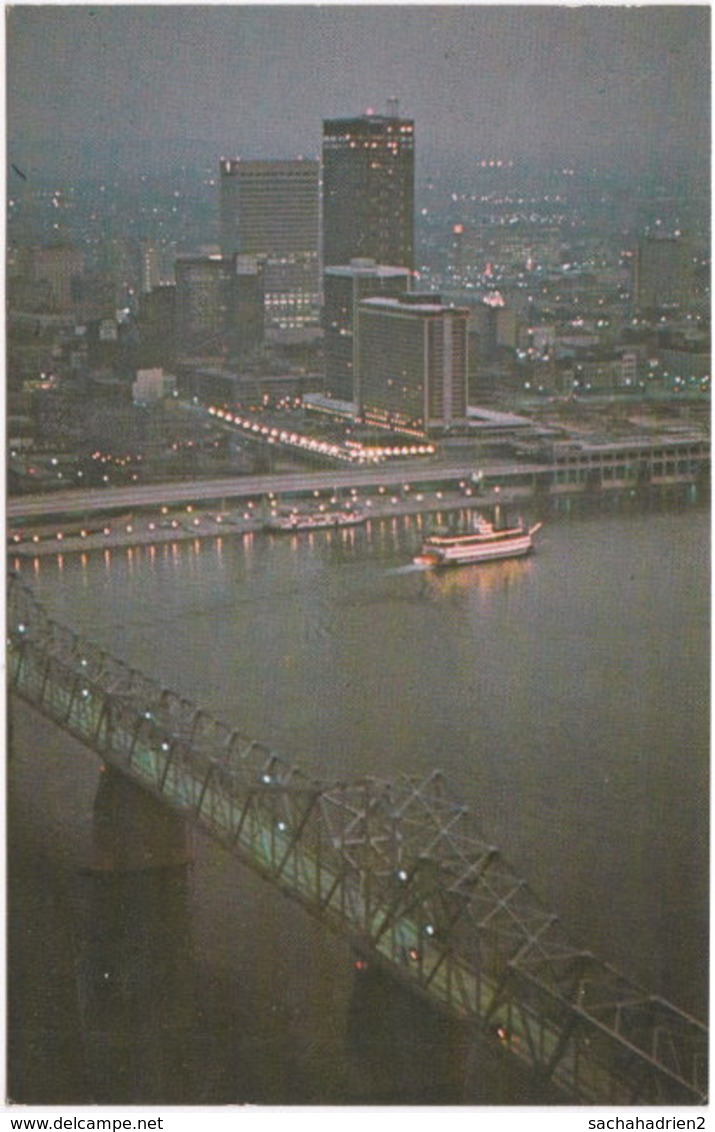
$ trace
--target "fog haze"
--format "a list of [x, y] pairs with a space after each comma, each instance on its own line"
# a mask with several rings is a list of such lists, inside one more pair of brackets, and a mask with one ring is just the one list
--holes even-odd
[[399, 98], [401, 111], [416, 120], [419, 161], [466, 163], [474, 157], [505, 156], [541, 163], [571, 161], [618, 168], [625, 174], [703, 173], [709, 168], [709, 10], [708, 6], [605, 7], [447, 6], [29, 6], [17, 5], [7, 15], [7, 111], [10, 160], [37, 173], [79, 171], [83, 176], [158, 167], [165, 161], [221, 154], [266, 157], [320, 154], [321, 120], [384, 108], [389, 97]]

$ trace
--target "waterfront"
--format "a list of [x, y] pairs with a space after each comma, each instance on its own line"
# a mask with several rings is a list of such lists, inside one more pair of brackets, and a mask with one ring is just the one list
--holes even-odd
[[[435, 575], [408, 567], [421, 527], [415, 518], [372, 522], [365, 527], [292, 538], [259, 535], [172, 547], [132, 549], [21, 566], [55, 616], [316, 773], [330, 778], [428, 772], [438, 765], [461, 787], [489, 839], [500, 846], [581, 943], [685, 1009], [703, 1018], [706, 998], [708, 598], [708, 512], [698, 507], [641, 509], [613, 503], [609, 510], [550, 514], [533, 558]], [[228, 1062], [198, 1100], [365, 1099], [366, 1093], [346, 1083], [344, 1025], [351, 988], [350, 955], [266, 887], [226, 864], [220, 852], [200, 842], [189, 899], [191, 927], [204, 979], [240, 988], [242, 1024], [227, 1004], [204, 1015], [203, 1026]], [[44, 724], [42, 748], [53, 782], [41, 779], [26, 757], [17, 771], [24, 806], [31, 783], [38, 778], [37, 814], [41, 798], [54, 794], [52, 829], [59, 843], [76, 842], [66, 867], [75, 868], [97, 777], [91, 760], [65, 762]], [[239, 1045], [234, 1079], [220, 1035], [229, 1031]], [[31, 744], [31, 726], [18, 747]]]

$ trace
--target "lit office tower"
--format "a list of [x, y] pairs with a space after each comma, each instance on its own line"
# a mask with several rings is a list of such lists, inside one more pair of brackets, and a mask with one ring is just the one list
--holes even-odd
[[319, 244], [319, 162], [311, 160], [276, 160], [254, 161], [222, 159], [220, 164], [221, 182], [221, 248], [224, 256], [252, 256], [262, 263], [265, 292], [266, 331], [269, 337], [280, 338], [319, 324], [320, 304]]
[[348, 265], [326, 267], [324, 275], [324, 344], [326, 383], [326, 391], [330, 396], [349, 402], [359, 402], [360, 398], [355, 379], [358, 372], [359, 337], [357, 333], [358, 304], [367, 297], [399, 297], [410, 289], [410, 273], [407, 268], [379, 265], [369, 259], [355, 259]]
[[326, 266], [346, 264], [356, 257], [370, 257], [378, 263], [408, 267], [411, 271], [414, 266], [414, 122], [394, 115], [383, 116], [369, 113], [357, 118], [324, 121], [323, 127], [323, 261]]
[[692, 301], [694, 280], [692, 254], [689, 240], [680, 231], [672, 234], [659, 233], [645, 236], [640, 242], [637, 249], [635, 263], [635, 295], [637, 307], [642, 311], [676, 308], [683, 310], [688, 309]]
[[358, 381], [361, 407], [366, 420], [381, 426], [418, 434], [443, 432], [467, 424], [467, 310], [443, 305], [437, 295], [409, 294], [401, 298], [369, 298], [360, 303], [358, 318], [360, 344]]
[[142, 240], [140, 244], [140, 293], [147, 294], [161, 285], [160, 254], [160, 247], [156, 242], [148, 240]]

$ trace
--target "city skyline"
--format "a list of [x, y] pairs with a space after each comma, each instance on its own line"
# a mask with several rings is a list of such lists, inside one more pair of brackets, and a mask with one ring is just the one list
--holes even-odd
[[293, 6], [20, 5], [9, 10], [6, 23], [8, 148], [10, 161], [27, 174], [99, 176], [157, 168], [168, 158], [239, 156], [252, 159], [319, 155], [322, 120], [384, 110], [389, 99], [399, 99], [400, 113], [416, 121], [417, 164], [509, 157], [539, 163], [570, 161], [610, 167], [627, 176], [707, 176], [710, 138], [710, 13], [707, 5], [636, 7], [486, 6], [476, 5]]

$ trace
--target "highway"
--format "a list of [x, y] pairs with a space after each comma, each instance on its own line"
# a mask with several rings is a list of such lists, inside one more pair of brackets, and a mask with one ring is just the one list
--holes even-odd
[[304, 494], [313, 491], [386, 486], [387, 488], [406, 483], [412, 486], [430, 482], [467, 480], [479, 470], [488, 479], [512, 477], [547, 470], [539, 465], [518, 465], [511, 462], [493, 463], [477, 468], [474, 463], [444, 464], [420, 464], [399, 462], [376, 469], [347, 469], [240, 476], [211, 480], [78, 490], [72, 490], [13, 497], [7, 501], [6, 516], [9, 521], [66, 515], [82, 516], [96, 512], [136, 511], [155, 506], [233, 500], [267, 495]]

